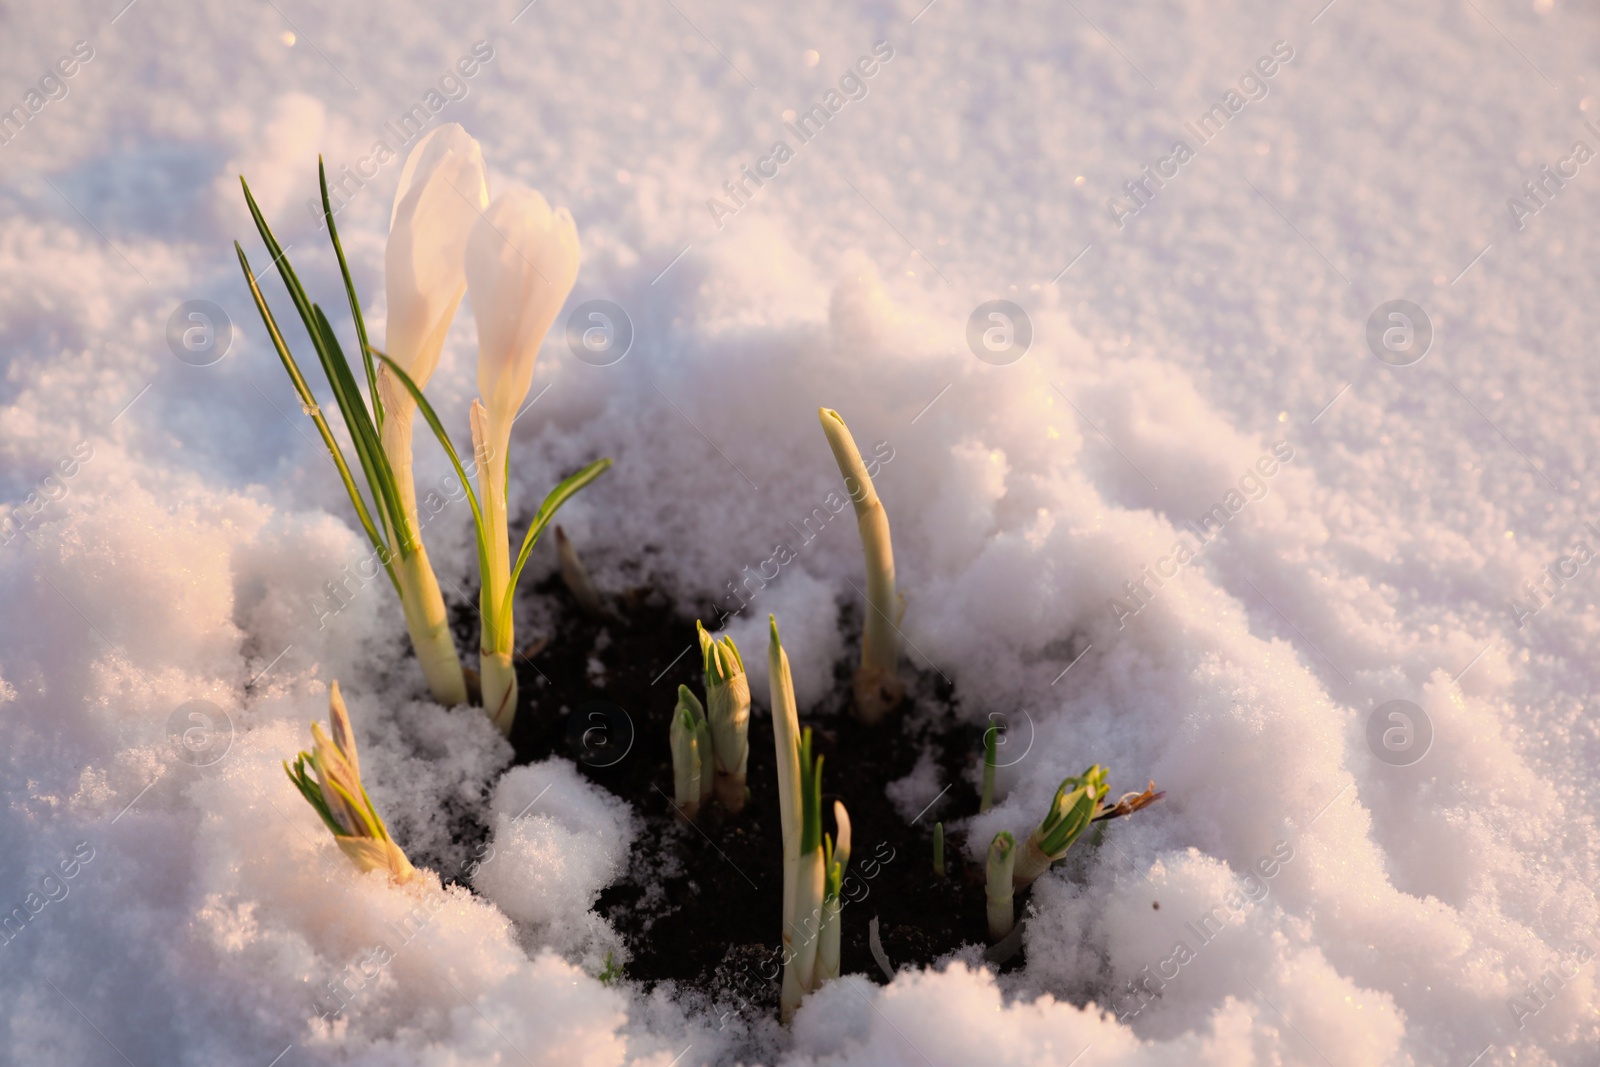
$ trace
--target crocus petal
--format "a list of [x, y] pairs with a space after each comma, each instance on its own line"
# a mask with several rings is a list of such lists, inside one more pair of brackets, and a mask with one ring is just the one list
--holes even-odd
[[492, 445], [503, 447], [511, 421], [529, 389], [539, 347], [576, 280], [580, 252], [575, 225], [565, 208], [553, 211], [539, 192], [519, 188], [500, 194], [472, 229], [466, 248], [466, 275], [479, 337], [478, 387], [488, 411]]
[[848, 866], [851, 849], [851, 823], [846, 809], [842, 802], [836, 800], [834, 806], [834, 814], [837, 832], [837, 838], [834, 848], [834, 858], [841, 871]]
[[407, 158], [397, 190], [386, 254], [387, 352], [421, 387], [436, 369], [445, 336], [465, 291], [464, 255], [468, 236], [488, 202], [481, 147], [459, 124], [446, 124], [423, 136]]
[[349, 770], [317, 725], [313, 723], [314, 746], [311, 762], [323, 799], [332, 819], [348, 834], [357, 836], [366, 834], [367, 821], [364, 815], [355, 805], [359, 802], [354, 799], [359, 794], [351, 791], [351, 780]]
[[358, 756], [353, 731], [346, 706], [336, 679], [330, 684], [330, 714], [329, 723], [333, 742], [350, 766], [351, 771], [358, 778], [360, 773]]

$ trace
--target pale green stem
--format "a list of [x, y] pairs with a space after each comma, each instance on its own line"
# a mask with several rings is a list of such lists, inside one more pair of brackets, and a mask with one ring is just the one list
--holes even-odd
[[1060, 857], [1051, 855], [1045, 852], [1041, 845], [1039, 828], [1035, 828], [1026, 840], [1015, 860], [1013, 876], [1014, 887], [1018, 890], [1029, 885], [1044, 873]]
[[448, 708], [468, 702], [465, 681], [437, 579], [420, 538], [412, 465], [412, 424], [416, 405], [409, 393], [395, 383], [385, 364], [378, 374], [379, 393], [386, 416], [381, 433], [381, 442], [394, 475], [403, 510], [414, 544], [397, 545], [394, 530], [386, 529], [396, 550], [392, 563], [406, 621], [418, 660], [434, 700]]
[[518, 682], [512, 662], [512, 653], [487, 652], [480, 650], [480, 683], [484, 710], [504, 736], [509, 737], [514, 723], [518, 699]]
[[395, 572], [400, 587], [403, 611], [418, 660], [433, 697], [441, 705], [452, 707], [467, 703], [468, 698], [460, 659], [455, 646], [440, 588], [424, 547], [419, 544], [414, 552], [399, 559]]
[[837, 895], [826, 899], [823, 905], [822, 924], [816, 972], [816, 982], [818, 986], [840, 976], [841, 931], [842, 927], [841, 916], [842, 904]]
[[837, 412], [823, 408], [818, 415], [854, 506], [865, 558], [868, 605], [864, 625], [862, 659], [853, 681], [857, 713], [866, 724], [875, 723], [904, 699], [905, 686], [898, 674], [898, 626], [905, 607], [896, 589], [894, 561], [888, 518], [852, 436]]
[[1010, 934], [1014, 926], [1014, 865], [1016, 857], [1015, 840], [1009, 832], [1001, 831], [992, 841], [988, 852], [986, 866], [986, 894], [988, 929], [991, 941], [998, 942]]
[[807, 991], [811, 988], [816, 957], [815, 925], [809, 937], [804, 928], [804, 918], [815, 916], [813, 923], [819, 922], [824, 876], [822, 849], [816, 848], [802, 856], [802, 798], [798, 712], [788, 658], [781, 645], [774, 618], [770, 616], [769, 679], [775, 743], [783, 849], [783, 923], [784, 971], [780, 999], [782, 1019], [790, 1020]]
[[700, 749], [700, 728], [693, 711], [694, 696], [684, 687], [680, 686], [679, 702], [674, 712], [669, 733], [669, 739], [674, 775], [674, 803], [680, 815], [687, 820], [693, 820], [698, 812], [702, 789], [702, 777], [707, 771], [706, 762]]
[[510, 574], [510, 554], [506, 507], [506, 468], [504, 459], [509, 440], [509, 427], [490, 426], [486, 410], [476, 399], [470, 413], [486, 542], [485, 553], [488, 573], [481, 575], [480, 604], [482, 631], [480, 646], [480, 678], [484, 708], [505, 736], [509, 736], [516, 712], [518, 694], [517, 679], [511, 662], [514, 639], [513, 613], [505, 610], [505, 596]]
[[[793, 950], [794, 956], [785, 972], [783, 987], [782, 1014], [784, 1021], [789, 1021], [805, 993], [818, 988], [817, 969], [819, 943], [822, 923], [825, 874], [823, 850], [819, 847], [798, 857], [795, 867], [796, 880], [795, 909], [791, 922], [785, 930], [785, 947]], [[791, 997], [789, 974], [792, 967], [800, 997]]]

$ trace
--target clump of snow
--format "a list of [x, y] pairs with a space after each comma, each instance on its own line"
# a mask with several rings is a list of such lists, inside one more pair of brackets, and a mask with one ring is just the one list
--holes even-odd
[[[902, 778], [889, 782], [884, 789], [897, 812], [908, 823], [918, 820], [933, 809], [945, 788], [939, 780], [939, 769], [930, 750], [924, 746], [912, 771]], [[938, 810], [932, 810], [928, 825], [937, 820]]]
[[488, 856], [473, 874], [473, 886], [515, 921], [528, 926], [535, 941], [568, 955], [597, 975], [610, 961], [619, 966], [628, 959], [625, 946], [604, 920], [590, 911], [601, 890], [621, 873], [637, 831], [629, 806], [583, 778], [569, 760], [552, 758], [536, 764], [515, 767], [500, 778], [489, 806], [493, 821]]

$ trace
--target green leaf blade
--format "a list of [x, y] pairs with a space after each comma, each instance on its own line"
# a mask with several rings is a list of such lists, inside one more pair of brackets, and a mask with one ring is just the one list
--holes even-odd
[[509, 625], [515, 590], [522, 571], [538, 538], [554, 518], [556, 513], [565, 502], [608, 470], [614, 462], [608, 457], [594, 461], [562, 481], [548, 494], [536, 513], [525, 536], [509, 578], [500, 620]]

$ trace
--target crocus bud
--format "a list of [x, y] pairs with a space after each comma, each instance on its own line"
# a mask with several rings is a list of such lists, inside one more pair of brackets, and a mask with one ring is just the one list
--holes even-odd
[[834, 813], [837, 835], [832, 847], [831, 863], [834, 867], [831, 892], [837, 897], [844, 872], [848, 865], [851, 852], [852, 829], [847, 810], [841, 801], [836, 800], [834, 804]]
[[824, 837], [824, 892], [815, 984], [819, 986], [824, 982], [838, 977], [840, 972], [841, 920], [842, 903], [841, 890], [851, 851], [851, 823], [846, 809], [842, 802], [836, 800], [833, 808], [838, 838]]
[[407, 157], [396, 192], [385, 259], [387, 309], [386, 352], [422, 388], [437, 366], [443, 342], [466, 288], [465, 257], [469, 234], [489, 202], [480, 145], [459, 124], [441, 125], [422, 138]]
[[291, 780], [333, 833], [337, 846], [363, 871], [386, 870], [396, 882], [407, 882], [416, 872], [400, 848], [393, 842], [361, 783], [358, 755], [348, 713], [336, 680], [330, 687], [329, 731], [324, 732], [318, 723], [312, 725], [313, 751], [300, 753], [293, 766], [283, 764]]
[[1015, 863], [1014, 882], [1017, 888], [1029, 885], [1053, 863], [1063, 858], [1070, 847], [1101, 813], [1108, 790], [1106, 769], [1099, 765], [1093, 765], [1080, 776], [1070, 776], [1061, 783], [1053, 799], [1049, 812], [1027, 839]]
[[697, 631], [703, 657], [706, 680], [706, 705], [715, 763], [715, 784], [718, 801], [732, 814], [743, 809], [746, 788], [748, 749], [748, 729], [751, 701], [748, 679], [739, 652], [730, 635], [714, 639], [697, 620]]
[[702, 779], [710, 773], [709, 754], [701, 747], [705, 732], [703, 709], [699, 701], [687, 687], [680, 685], [677, 704], [671, 721], [669, 737], [674, 773], [674, 803], [683, 819], [693, 819], [698, 813], [703, 790]]
[[565, 208], [553, 211], [540, 192], [515, 188], [499, 195], [471, 230], [466, 249], [466, 276], [479, 336], [478, 386], [494, 434], [491, 442], [502, 455], [513, 418], [528, 392], [539, 347], [575, 282], [579, 261], [579, 247], [574, 221]]

